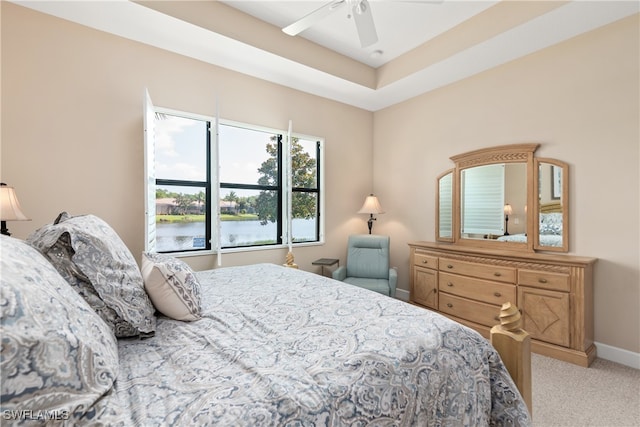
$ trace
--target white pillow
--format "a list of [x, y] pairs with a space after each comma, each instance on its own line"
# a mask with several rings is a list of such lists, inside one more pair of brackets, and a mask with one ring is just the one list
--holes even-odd
[[167, 255], [145, 252], [142, 257], [142, 266], [141, 270], [145, 288], [149, 297], [157, 310], [166, 316], [177, 320], [188, 321], [198, 320], [201, 316], [201, 306], [200, 285], [190, 267], [182, 261]]

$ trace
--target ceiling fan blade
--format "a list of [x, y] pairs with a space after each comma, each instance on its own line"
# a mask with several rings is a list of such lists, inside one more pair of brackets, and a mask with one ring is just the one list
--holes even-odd
[[315, 10], [305, 16], [304, 17], [282, 29], [283, 32], [289, 35], [294, 36], [307, 29], [325, 17], [332, 13], [346, 4], [346, 0], [334, 0]]
[[403, 3], [414, 3], [433, 4], [439, 4], [444, 2], [446, 0], [386, 0], [390, 2]]
[[353, 8], [353, 16], [359, 36], [361, 47], [365, 48], [377, 42], [378, 38], [369, 3], [367, 0], [360, 0]]

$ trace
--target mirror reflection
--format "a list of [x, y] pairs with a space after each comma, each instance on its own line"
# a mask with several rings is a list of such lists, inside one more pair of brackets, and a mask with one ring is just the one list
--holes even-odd
[[437, 215], [438, 223], [438, 235], [439, 239], [445, 240], [453, 238], [453, 171], [446, 173], [438, 179], [438, 211]]
[[436, 209], [435, 234], [438, 241], [469, 247], [531, 251], [569, 252], [569, 164], [558, 159], [537, 157], [534, 154], [540, 143], [522, 143], [483, 148], [449, 157], [455, 164], [455, 169], [446, 171], [438, 175], [436, 183]]
[[548, 247], [563, 247], [563, 222], [564, 218], [563, 199], [563, 167], [555, 164], [543, 162], [539, 162], [538, 167], [538, 181], [539, 217], [538, 228], [539, 246]]
[[526, 226], [527, 222], [527, 163], [496, 163], [473, 167], [461, 170], [460, 196], [461, 210], [461, 239], [485, 239], [523, 243], [527, 242]]

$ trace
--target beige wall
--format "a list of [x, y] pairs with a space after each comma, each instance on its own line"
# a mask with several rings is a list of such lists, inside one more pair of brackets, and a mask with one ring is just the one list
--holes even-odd
[[[3, 2], [2, 7], [2, 134], [0, 178], [17, 188], [23, 208], [34, 221], [8, 223], [15, 237], [23, 238], [65, 209], [73, 214], [94, 213], [112, 224], [135, 255], [143, 250], [142, 93], [147, 86], [157, 105], [204, 114], [214, 114], [214, 95], [219, 97], [221, 117], [284, 129], [291, 118], [297, 132], [325, 137], [327, 245], [296, 249], [296, 262], [305, 270], [319, 271], [310, 264], [315, 258], [336, 256], [344, 259], [347, 234], [366, 231], [365, 217], [355, 214], [367, 193], [375, 191], [386, 211], [374, 225], [375, 231], [392, 236], [392, 265], [399, 267], [399, 289], [408, 290], [408, 241], [434, 239], [435, 177], [452, 166], [449, 156], [490, 145], [533, 141], [543, 143], [537, 154], [570, 162], [572, 253], [599, 258], [595, 279], [595, 341], [640, 353], [639, 181], [638, 16], [632, 17], [482, 74], [375, 113], [364, 111], [103, 33]], [[224, 265], [284, 261], [285, 249], [224, 255]], [[214, 267], [212, 257], [196, 257], [188, 260], [197, 269]]]
[[[319, 271], [311, 262], [320, 257], [344, 256], [347, 234], [366, 231], [365, 217], [355, 214], [372, 188], [372, 113], [290, 89], [142, 44], [133, 42], [46, 15], [2, 1], [2, 125], [1, 179], [17, 189], [24, 212], [32, 218], [32, 222], [10, 222], [8, 226], [14, 237], [25, 238], [35, 229], [54, 220], [60, 211], [66, 210], [72, 214], [94, 213], [113, 226], [137, 257], [143, 251], [143, 146], [142, 111], [144, 88], [148, 87], [155, 105], [201, 114], [215, 115], [215, 95], [219, 98], [221, 118], [286, 130], [291, 118], [295, 132], [325, 137], [326, 245], [295, 249], [296, 261], [304, 270]], [[285, 249], [224, 255], [223, 265], [285, 261]], [[196, 269], [213, 268], [214, 260], [210, 257], [188, 258]]]
[[374, 188], [384, 203], [388, 215], [377, 225], [380, 232], [390, 234], [393, 242], [393, 263], [400, 266], [399, 287], [408, 289], [408, 240], [434, 240], [435, 180], [440, 173], [453, 166], [449, 156], [487, 146], [524, 142], [541, 142], [537, 155], [567, 161], [570, 165], [570, 250], [574, 254], [599, 258], [595, 271], [595, 341], [635, 352], [640, 352], [639, 188], [639, 64], [638, 15], [624, 20], [468, 79], [375, 113], [374, 122]]

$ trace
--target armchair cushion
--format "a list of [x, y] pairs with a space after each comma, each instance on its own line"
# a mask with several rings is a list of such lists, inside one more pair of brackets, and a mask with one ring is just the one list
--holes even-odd
[[378, 278], [383, 278], [388, 279], [389, 267], [389, 237], [376, 235], [350, 235], [348, 241], [348, 249], [346, 266], [347, 270], [347, 277]]
[[332, 272], [332, 278], [336, 280], [343, 281], [346, 279], [346, 272], [347, 274], [346, 266], [341, 266]]
[[345, 266], [341, 266], [333, 272], [332, 278], [387, 295], [394, 297], [397, 280], [397, 272], [389, 267], [389, 244], [390, 240], [388, 236], [372, 235], [351, 235], [348, 240], [347, 261]]

